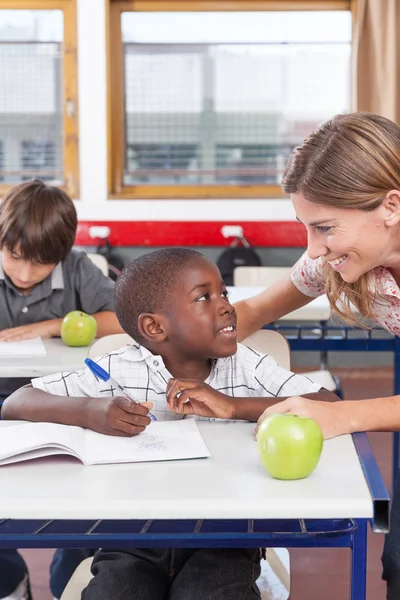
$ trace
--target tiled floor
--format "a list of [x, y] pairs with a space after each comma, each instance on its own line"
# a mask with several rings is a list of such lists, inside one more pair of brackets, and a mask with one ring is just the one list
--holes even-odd
[[[349, 551], [340, 549], [328, 550], [307, 550], [297, 549], [291, 551], [291, 600], [340, 600], [348, 598], [349, 586]], [[346, 399], [363, 398], [391, 395], [392, 377], [390, 368], [381, 368], [377, 370], [346, 369], [334, 371], [341, 377]], [[23, 553], [29, 565], [32, 579], [34, 600], [51, 600], [52, 597], [48, 589], [48, 568], [52, 553], [50, 550], [25, 550]], [[385, 588], [380, 578], [381, 574], [380, 556], [383, 542], [383, 536], [369, 532], [367, 600], [385, 600]], [[390, 485], [391, 473], [391, 434], [377, 433], [370, 435], [371, 443], [380, 468], [388, 487]]]

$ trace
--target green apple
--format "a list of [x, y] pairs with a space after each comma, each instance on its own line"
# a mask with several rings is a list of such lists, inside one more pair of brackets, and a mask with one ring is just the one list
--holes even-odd
[[68, 313], [64, 318], [61, 325], [61, 337], [65, 344], [69, 346], [88, 346], [93, 341], [96, 336], [97, 328], [97, 323], [93, 316], [87, 314], [79, 310], [75, 310]]
[[262, 464], [268, 473], [274, 478], [286, 480], [292, 480], [304, 478], [310, 475], [316, 467], [319, 461], [323, 446], [323, 435], [320, 427], [316, 421], [310, 418], [293, 415], [274, 414], [270, 416], [260, 425], [257, 436], [257, 445]]

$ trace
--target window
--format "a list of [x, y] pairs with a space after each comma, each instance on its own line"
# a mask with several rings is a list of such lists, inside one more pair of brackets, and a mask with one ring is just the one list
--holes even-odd
[[38, 178], [63, 187], [75, 198], [78, 192], [78, 163], [75, 74], [76, 31], [75, 0], [49, 0], [45, 1], [0, 0], [0, 70], [2, 74], [0, 90], [0, 127], [2, 134], [2, 160], [0, 166], [0, 193], [16, 183], [34, 178]]
[[34, 177], [38, 177], [43, 181], [54, 181], [56, 165], [58, 158], [54, 142], [49, 140], [37, 139], [39, 140], [23, 141], [21, 147], [21, 161], [20, 161], [23, 180], [28, 180]]
[[125, 182], [133, 185], [143, 183], [157, 183], [162, 184], [189, 183], [192, 181], [190, 173], [194, 173], [197, 182], [197, 175], [196, 175], [198, 160], [197, 148], [195, 145], [173, 144], [131, 144], [128, 139], [127, 150], [125, 176]]
[[236, 145], [218, 145], [216, 148], [216, 181], [223, 183], [236, 184], [272, 184], [276, 183], [277, 173], [279, 171], [278, 164], [283, 165], [283, 148], [276, 145], [260, 145], [238, 144]]
[[310, 132], [335, 114], [350, 110], [350, 78], [351, 22], [350, 2], [314, 0], [315, 10], [310, 10], [310, 2], [296, 2], [300, 10], [293, 11], [294, 3], [283, 0], [278, 4], [287, 10], [268, 10], [277, 2], [259, 1], [260, 10], [246, 11], [246, 2], [226, 2], [227, 10], [223, 11], [224, 2], [210, 3], [210, 11], [205, 10], [206, 2], [156, 2], [157, 7], [150, 11], [150, 2], [128, 0], [115, 2], [111, 0], [110, 37], [110, 113], [111, 133], [110, 156], [111, 168], [109, 184], [112, 196], [132, 198], [266, 197], [279, 195], [281, 178], [286, 160], [291, 151]]

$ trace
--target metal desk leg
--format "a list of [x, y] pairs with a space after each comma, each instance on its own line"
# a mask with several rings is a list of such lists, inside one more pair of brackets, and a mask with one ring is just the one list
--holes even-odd
[[[400, 337], [396, 337], [395, 340], [394, 365], [394, 395], [400, 395]], [[392, 495], [395, 488], [395, 484], [397, 475], [399, 468], [399, 433], [395, 432], [393, 435], [393, 462], [392, 485]]]
[[366, 583], [367, 561], [367, 520], [363, 519], [357, 521], [358, 528], [353, 537], [352, 559], [351, 572], [351, 600], [366, 600]]

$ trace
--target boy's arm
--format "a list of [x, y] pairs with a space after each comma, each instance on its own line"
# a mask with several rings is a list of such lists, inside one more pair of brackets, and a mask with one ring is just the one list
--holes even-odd
[[36, 337], [41, 337], [44, 339], [60, 336], [60, 334], [62, 319], [54, 319], [43, 321], [36, 323], [9, 328], [0, 331], [0, 341], [5, 342], [12, 342], [35, 338]]
[[[178, 414], [194, 414], [210, 418], [234, 419], [239, 420], [257, 421], [261, 414], [268, 408], [288, 398], [271, 396], [263, 397], [232, 397], [215, 390], [202, 381], [196, 380], [172, 379], [168, 381], [167, 392], [167, 402], [170, 409]], [[340, 400], [336, 395], [323, 388], [319, 392], [305, 393], [301, 397], [317, 400], [330, 402]]]
[[5, 420], [24, 420], [36, 422], [50, 422], [68, 425], [73, 425], [88, 428], [103, 434], [123, 436], [133, 436], [143, 431], [150, 422], [148, 411], [152, 407], [151, 403], [138, 404], [130, 401], [124, 397], [109, 397], [93, 398], [87, 397], [61, 396], [49, 393], [29, 385], [21, 388], [12, 394], [4, 401], [1, 411], [1, 418]]
[[[60, 337], [61, 333], [62, 318], [43, 321], [36, 323], [5, 329], [0, 332], [0, 341], [13, 342], [39, 337], [46, 339], [56, 337]], [[103, 311], [92, 315], [95, 319], [97, 323], [97, 332], [96, 337], [100, 338], [110, 334], [123, 333], [123, 329], [120, 326], [114, 311]]]
[[[234, 416], [230, 418], [240, 420], [257, 421], [264, 411], [268, 408], [288, 398], [289, 397], [260, 397], [258, 398], [246, 397], [244, 398], [232, 398], [233, 403]], [[318, 392], [304, 394], [300, 397], [327, 402], [334, 402], [339, 400], [338, 396], [323, 388]]]

